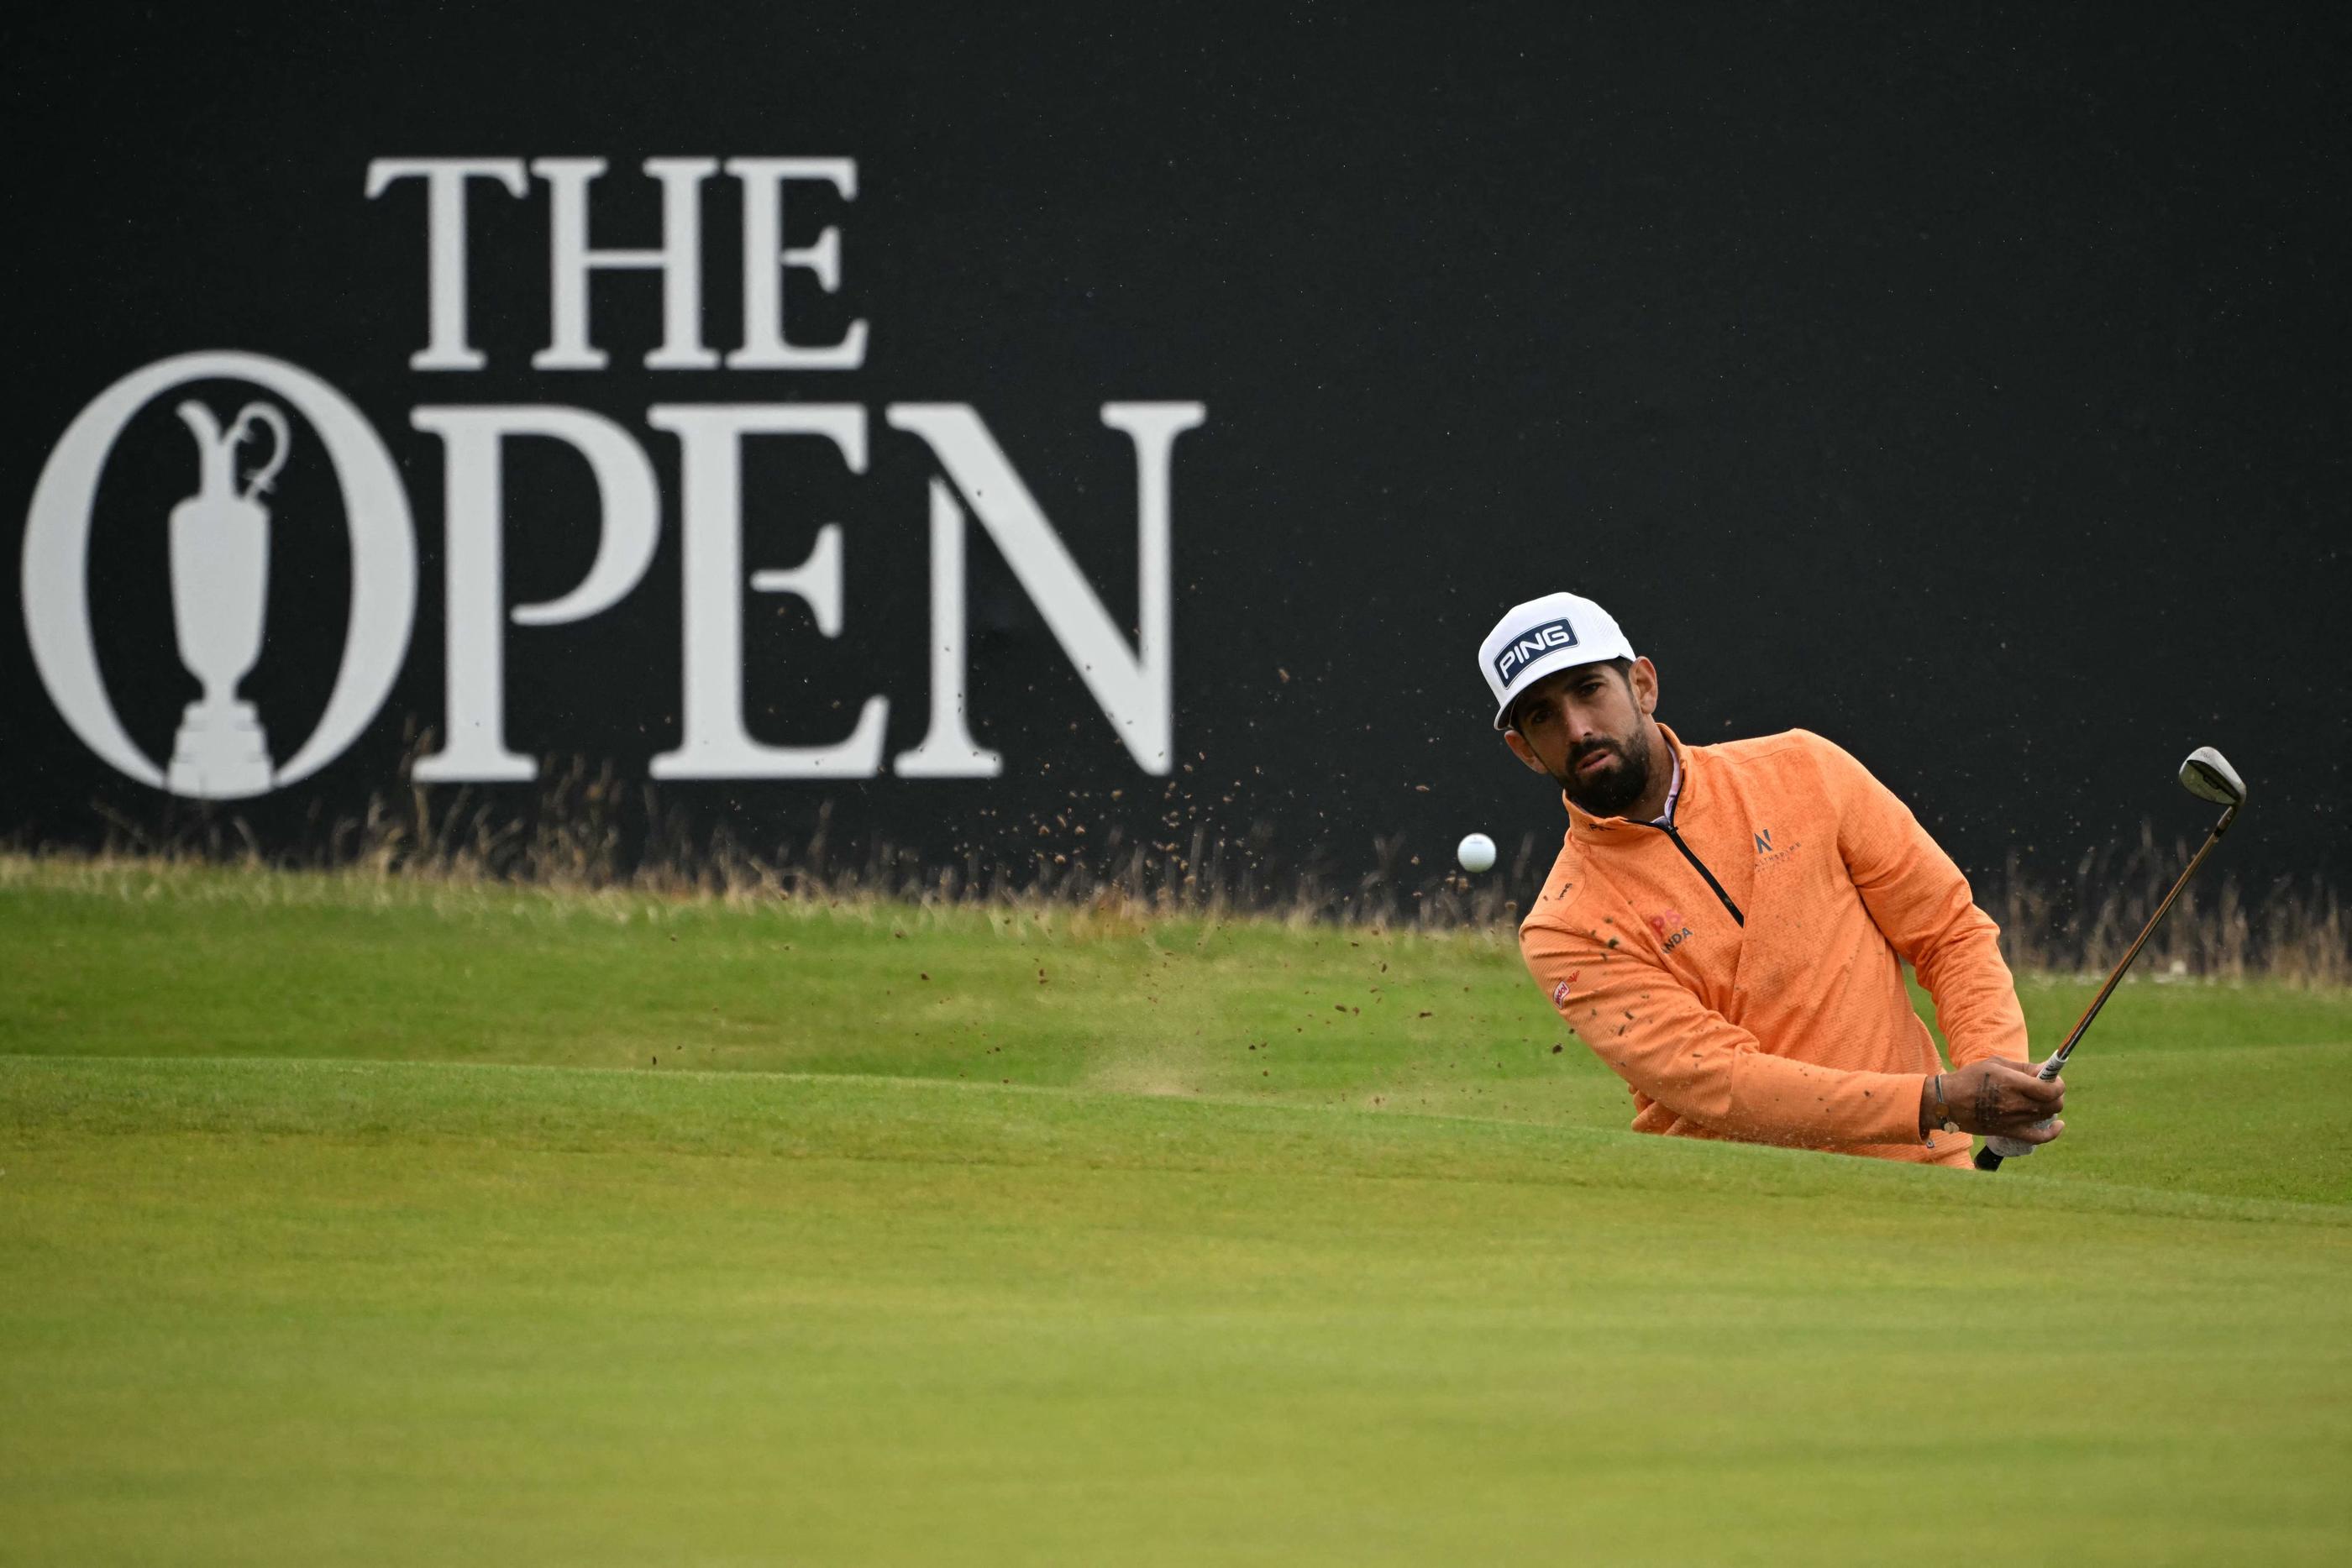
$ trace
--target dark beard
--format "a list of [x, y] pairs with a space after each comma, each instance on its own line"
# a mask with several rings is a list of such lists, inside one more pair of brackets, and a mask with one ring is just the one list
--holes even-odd
[[[1567, 759], [1567, 775], [1553, 775], [1572, 804], [1592, 817], [1617, 817], [1644, 795], [1651, 782], [1652, 751], [1644, 730], [1638, 728], [1626, 743], [1599, 742], [1573, 750]], [[1588, 784], [1577, 779], [1575, 769], [1597, 749], [1616, 751], [1621, 768]]]

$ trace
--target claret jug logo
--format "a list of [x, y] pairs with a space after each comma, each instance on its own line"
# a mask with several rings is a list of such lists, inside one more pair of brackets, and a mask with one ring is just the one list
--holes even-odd
[[[127, 376], [93, 401], [65, 432], [39, 477], [26, 521], [22, 574], [25, 622], [36, 665], [62, 716], [90, 750], [130, 777], [185, 797], [222, 800], [247, 798], [302, 779], [341, 754], [377, 713], [403, 664], [413, 618], [416, 571], [413, 523], [393, 459], [367, 421], [332, 387], [289, 364], [255, 355], [218, 351], [173, 358]], [[193, 439], [193, 489], [168, 517], [172, 606], [179, 656], [204, 693], [185, 709], [167, 766], [144, 753], [126, 730], [101, 677], [91, 621], [89, 541], [97, 489], [120, 435], [142, 408], [194, 382], [238, 381], [267, 393], [223, 419], [202, 400], [180, 400], [174, 411]], [[264, 498], [285, 465], [302, 459], [284, 409], [289, 405], [322, 445], [309, 459], [331, 465], [340, 483], [352, 563], [350, 618], [333, 689], [317, 728], [273, 768], [264, 723], [236, 691], [261, 652], [272, 528], [280, 527]]]
[[[168, 778], [172, 789], [185, 795], [235, 797], [260, 792], [269, 786], [269, 768], [265, 736], [251, 705], [236, 700], [236, 686], [257, 663], [261, 649], [269, 554], [269, 513], [257, 500], [283, 465], [291, 437], [283, 413], [270, 402], [247, 403], [226, 431], [205, 404], [191, 399], [174, 410], [196, 438], [201, 488], [173, 509], [169, 530], [174, 626], [182, 657], [204, 686], [204, 695], [185, 710]], [[240, 444], [252, 432], [267, 432], [274, 440], [267, 463], [238, 489], [233, 466]]]
[[[1198, 402], [1103, 402], [1097, 417], [1132, 448], [1137, 582], [1132, 617], [1107, 607], [975, 409], [959, 402], [887, 403], [878, 418], [928, 454], [929, 627], [887, 632], [927, 648], [929, 721], [919, 743], [885, 760], [888, 695], [848, 691], [819, 711], [846, 710], [849, 733], [820, 745], [773, 745], [750, 734], [743, 650], [746, 593], [797, 599], [822, 637], [844, 635], [845, 527], [827, 521], [800, 562], [748, 563], [742, 497], [749, 444], [781, 441], [857, 476], [867, 474], [874, 423], [863, 404], [795, 398], [789, 401], [676, 402], [607, 411], [541, 399], [519, 405], [431, 402], [406, 410], [406, 426], [440, 442], [445, 486], [440, 573], [446, 596], [440, 748], [416, 759], [417, 783], [530, 780], [538, 763], [509, 743], [504, 646], [509, 627], [556, 626], [601, 615], [636, 588], [655, 558], [667, 513], [679, 534], [678, 694], [648, 721], [676, 716], [677, 745], [650, 758], [655, 779], [995, 778], [1005, 759], [978, 742], [967, 714], [966, 534], [983, 530], [1138, 768], [1164, 776], [1174, 768], [1171, 476], [1175, 439], [1207, 417]], [[288, 361], [226, 350], [171, 358], [126, 374], [73, 418], [47, 458], [28, 509], [22, 556], [23, 615], [37, 669], [60, 716], [89, 749], [130, 778], [187, 798], [235, 800], [298, 783], [348, 750], [380, 713], [405, 664], [415, 619], [419, 546], [408, 494], [378, 427], [332, 385]], [[422, 192], [425, 322], [406, 368], [446, 386], [488, 366], [467, 325], [474, 274], [466, 214], [471, 199], [544, 200], [547, 345], [528, 359], [531, 372], [569, 386], [607, 369], [612, 354], [593, 340], [592, 289], [614, 272], [659, 275], [661, 338], [642, 355], [646, 371], [745, 371], [795, 372], [835, 376], [865, 367], [870, 324], [856, 319], [827, 343], [786, 306], [789, 277], [803, 304], [843, 290], [842, 228], [828, 224], [805, 246], [784, 243], [786, 195], [839, 208], [857, 196], [857, 165], [848, 158], [648, 158], [641, 171], [659, 186], [661, 244], [651, 250], [591, 246], [590, 218], [602, 158], [378, 158], [366, 168], [365, 200]], [[92, 622], [92, 512], [119, 442], [142, 412], [166, 399], [185, 436], [186, 487], [154, 537], [168, 557], [173, 645], [202, 695], [182, 713], [168, 757], [151, 755], [131, 734], [106, 684]], [[328, 523], [272, 501], [281, 473], [322, 482], [331, 469], [350, 543], [349, 612], [331, 693], [311, 733], [289, 747], [241, 688], [282, 631], [306, 649], [320, 627], [268, 625], [273, 547]], [[593, 561], [571, 591], [541, 603], [512, 603], [506, 566], [508, 444], [559, 442], [587, 465], [597, 499], [577, 520], [593, 530]], [[742, 217], [740, 343], [723, 351], [704, 342], [702, 211], [706, 187], [724, 173]], [[676, 441], [680, 492], [667, 507], [646, 444]]]

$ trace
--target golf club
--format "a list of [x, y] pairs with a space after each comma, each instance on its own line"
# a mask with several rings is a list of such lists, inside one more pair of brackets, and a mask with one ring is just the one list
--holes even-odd
[[[2214, 747], [2200, 747], [2182, 762], [2179, 775], [2181, 785], [2195, 796], [2226, 807], [2206, 839], [2061, 1045], [2041, 1068], [2037, 1077], [2045, 1082], [2054, 1079], [2131, 964], [2159, 925], [2205, 858], [2231, 825], [2247, 796], [2242, 779], [2223, 756]], [[2031, 1155], [2038, 1145], [2011, 1137], [1989, 1137], [1973, 1159], [1977, 1169], [1997, 1170], [2004, 1160]]]

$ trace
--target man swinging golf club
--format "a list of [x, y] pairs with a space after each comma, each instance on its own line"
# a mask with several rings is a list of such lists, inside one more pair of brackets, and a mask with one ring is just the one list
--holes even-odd
[[[1560, 592], [1513, 607], [1479, 650], [1498, 729], [1520, 761], [1563, 789], [1570, 821], [1562, 850], [1520, 930], [1524, 959], [1554, 1009], [1633, 1091], [1635, 1131], [1762, 1143], [1967, 1167], [1972, 1133], [2037, 1145], [2060, 1135], [2063, 1078], [2038, 1079], [2027, 1062], [2027, 1031], [1991, 919], [1974, 905], [1964, 876], [1899, 800], [1837, 745], [1805, 730], [1708, 746], [1689, 746], [1655, 720], [1660, 678], [1601, 605]], [[1907, 996], [1901, 967], [1907, 959], [1932, 998], [1955, 1064], [1948, 1070]]]

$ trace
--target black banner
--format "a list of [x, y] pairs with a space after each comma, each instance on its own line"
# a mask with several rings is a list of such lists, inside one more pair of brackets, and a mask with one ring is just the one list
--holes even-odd
[[883, 841], [929, 864], [1010, 870], [1203, 854], [1245, 889], [1432, 873], [1474, 828], [1548, 864], [1560, 809], [1490, 731], [1476, 643], [1506, 605], [1558, 588], [1600, 600], [1663, 672], [1662, 718], [1700, 743], [1802, 726], [1840, 740], [1896, 789], [1973, 874], [2019, 863], [2053, 881], [2153, 817], [2165, 835], [2204, 826], [2170, 776], [2192, 745], [2221, 746], [2252, 786], [2231, 857], [2246, 881], [2345, 877], [2345, 462], [2346, 31], [2332, 17], [2136, 14], [2127, 33], [2045, 11], [1437, 14], [1401, 26], [1298, 12], [1033, 13], [582, 5], [535, 14], [78, 8], [18, 26], [5, 68], [20, 165], [11, 199], [12, 416], [0, 481], [23, 517], [0, 686], [0, 832], [87, 844], [119, 824], [237, 819], [264, 848], [318, 847], [373, 799], [520, 814], [579, 758], [752, 852], [858, 857]]

